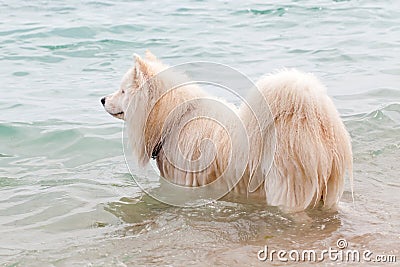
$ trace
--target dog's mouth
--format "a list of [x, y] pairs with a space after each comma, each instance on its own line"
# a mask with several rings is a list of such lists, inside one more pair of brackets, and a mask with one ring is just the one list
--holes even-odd
[[111, 113], [109, 114], [116, 118], [121, 119], [123, 120], [124, 118], [124, 112], [120, 112], [116, 113]]

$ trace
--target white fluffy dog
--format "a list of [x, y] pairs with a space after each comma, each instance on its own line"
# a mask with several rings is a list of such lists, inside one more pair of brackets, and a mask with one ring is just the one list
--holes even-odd
[[[352, 154], [350, 137], [323, 85], [312, 75], [293, 70], [284, 70], [262, 77], [256, 84], [264, 99], [252, 93], [247, 100], [248, 105], [242, 105], [239, 110], [230, 107], [231, 112], [239, 117], [248, 133], [248, 144], [251, 154], [241, 153], [241, 145], [237, 146], [240, 135], [235, 133], [236, 126], [229, 116], [222, 124], [200, 115], [204, 113], [218, 115], [222, 102], [216, 99], [213, 106], [210, 96], [197, 85], [189, 84], [178, 87], [187, 77], [182, 74], [157, 75], [168, 68], [147, 50], [145, 60], [135, 55], [135, 65], [125, 75], [118, 91], [101, 99], [106, 111], [117, 118], [125, 120], [129, 128], [129, 138], [133, 150], [141, 166], [147, 164], [151, 158], [155, 158], [161, 175], [175, 184], [194, 187], [206, 185], [220, 178], [228, 188], [243, 195], [262, 197], [268, 205], [278, 206], [290, 211], [298, 211], [316, 207], [318, 203], [329, 209], [335, 209], [343, 191], [345, 171], [347, 169], [352, 180]], [[245, 171], [237, 173], [225, 171], [231, 162], [235, 164], [245, 162]], [[261, 182], [251, 186], [251, 179]], [[232, 179], [236, 175], [241, 179]], [[206, 99], [211, 101], [196, 101]]]

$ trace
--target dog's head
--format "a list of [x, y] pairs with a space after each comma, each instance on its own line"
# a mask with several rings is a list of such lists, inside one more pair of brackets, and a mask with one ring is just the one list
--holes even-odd
[[123, 77], [119, 90], [113, 93], [102, 98], [101, 102], [107, 112], [113, 116], [119, 119], [125, 120], [126, 111], [131, 100], [133, 95], [139, 91], [141, 86], [154, 76], [154, 72], [151, 68], [152, 63], [158, 62], [157, 58], [149, 51], [147, 49], [145, 59], [143, 59], [139, 56], [135, 54], [135, 66], [129, 69]]

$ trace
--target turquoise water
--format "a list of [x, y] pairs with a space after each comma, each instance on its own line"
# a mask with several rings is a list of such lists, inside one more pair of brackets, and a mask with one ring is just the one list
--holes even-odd
[[[165, 1], [161, 2], [97, 1], [2, 1], [0, 6], [0, 264], [7, 266], [80, 266], [92, 264], [96, 266], [181, 265], [188, 263], [199, 265], [267, 265], [257, 261], [257, 251], [267, 244], [276, 249], [324, 249], [335, 244], [337, 238], [345, 238], [353, 249], [368, 248], [376, 254], [393, 254], [400, 258], [399, 171], [400, 147], [400, 8], [398, 1], [280, 1], [274, 4], [251, 1], [246, 3], [222, 1]], [[122, 75], [132, 63], [132, 53], [142, 54], [148, 48], [170, 66], [190, 61], [208, 60], [232, 66], [255, 80], [261, 75], [281, 67], [292, 67], [316, 73], [326, 85], [352, 137], [355, 167], [355, 202], [353, 206], [348, 183], [337, 214], [311, 213], [312, 223], [301, 223], [273, 208], [250, 204], [241, 204], [220, 201], [199, 209], [184, 209], [165, 206], [143, 195], [130, 176], [124, 161], [121, 138], [123, 125], [103, 111], [99, 98], [117, 89]]]

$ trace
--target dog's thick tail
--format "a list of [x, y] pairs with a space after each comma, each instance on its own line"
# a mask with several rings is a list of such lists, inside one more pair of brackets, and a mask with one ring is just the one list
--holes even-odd
[[[240, 113], [244, 122], [247, 123], [248, 129], [260, 128], [262, 134], [250, 136], [252, 147], [258, 146], [261, 150], [260, 157], [250, 158], [249, 171], [252, 179], [256, 177], [262, 177], [268, 204], [282, 207], [290, 211], [302, 210], [314, 207], [321, 201], [326, 208], [335, 208], [343, 192], [345, 171], [349, 171], [351, 183], [352, 185], [352, 154], [350, 138], [331, 99], [327, 96], [325, 87], [311, 74], [302, 73], [295, 70], [284, 70], [262, 78], [257, 84], [258, 89], [264, 97], [264, 100], [255, 94], [249, 98], [247, 107], [242, 107]], [[276, 148], [272, 159], [271, 153], [272, 148]], [[249, 119], [253, 113], [257, 119]], [[248, 185], [255, 184], [250, 180]], [[262, 103], [268, 103], [269, 107]], [[273, 119], [263, 119], [268, 117]], [[275, 135], [275, 139], [270, 137]]]

